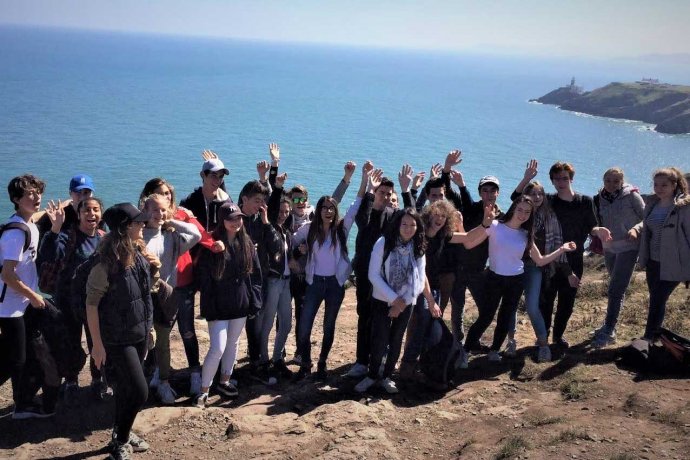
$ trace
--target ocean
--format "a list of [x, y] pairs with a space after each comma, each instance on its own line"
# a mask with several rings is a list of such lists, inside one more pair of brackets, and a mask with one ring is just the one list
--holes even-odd
[[[348, 159], [360, 165], [368, 158], [394, 178], [403, 163], [428, 171], [431, 164], [443, 161], [449, 149], [463, 150], [461, 169], [472, 192], [482, 175], [497, 175], [501, 182], [500, 204], [507, 208], [509, 194], [521, 178], [528, 158], [540, 160], [539, 180], [548, 183], [548, 165], [557, 160], [571, 161], [576, 167], [575, 189], [591, 195], [600, 187], [602, 173], [611, 166], [622, 166], [629, 181], [645, 192], [651, 191], [651, 171], [671, 164], [690, 171], [690, 135], [673, 136], [656, 133], [642, 123], [585, 116], [527, 102], [569, 82], [572, 75], [588, 90], [613, 81], [631, 81], [650, 75], [677, 79], [687, 74], [675, 68], [650, 68], [613, 61], [595, 63], [564, 59], [553, 60], [415, 51], [356, 48], [1, 26], [0, 31], [0, 180], [4, 185], [15, 175], [31, 171], [48, 182], [44, 200], [68, 198], [68, 181], [74, 173], [88, 173], [95, 179], [96, 193], [108, 205], [123, 201], [135, 202], [144, 183], [152, 177], [162, 176], [173, 183], [180, 199], [200, 184], [201, 150], [216, 150], [231, 172], [225, 184], [234, 198], [244, 183], [256, 177], [255, 162], [268, 158], [268, 143], [277, 142], [281, 148], [281, 171], [288, 171], [288, 185], [306, 184], [314, 204], [321, 194], [330, 194], [342, 176], [342, 167]], [[360, 174], [356, 175], [344, 202], [354, 199]], [[0, 201], [3, 219], [13, 212], [7, 198]]]

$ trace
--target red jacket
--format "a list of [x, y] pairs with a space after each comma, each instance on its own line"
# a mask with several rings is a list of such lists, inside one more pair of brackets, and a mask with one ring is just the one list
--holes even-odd
[[[178, 258], [177, 267], [177, 287], [184, 287], [190, 285], [194, 281], [193, 270], [193, 262], [189, 250]], [[174, 215], [174, 219], [194, 224], [200, 232], [202, 237], [198, 244], [210, 250], [212, 248], [214, 241], [211, 234], [207, 232], [198, 220], [194, 217], [192, 213], [184, 208], [178, 207]]]

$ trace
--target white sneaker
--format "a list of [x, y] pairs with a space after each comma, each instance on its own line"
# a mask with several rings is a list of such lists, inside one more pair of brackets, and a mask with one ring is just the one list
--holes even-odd
[[517, 344], [515, 339], [509, 339], [507, 343], [507, 345], [503, 353], [506, 357], [514, 358], [517, 354]]
[[200, 408], [205, 408], [209, 397], [208, 393], [202, 393], [195, 396], [194, 401], [194, 406]]
[[160, 383], [159, 371], [159, 367], [156, 367], [151, 379], [149, 383], [149, 389], [153, 389], [157, 388]]
[[537, 362], [541, 363], [544, 362], [550, 362], [552, 358], [550, 347], [547, 345], [543, 346], [539, 346], [538, 349]]
[[488, 361], [493, 362], [501, 362], [501, 357], [498, 351], [492, 350], [488, 353], [487, 359], [488, 357]]
[[363, 393], [370, 389], [376, 382], [377, 381], [367, 376], [354, 387], [354, 390], [359, 393]]
[[157, 392], [161, 403], [167, 405], [171, 405], [175, 403], [177, 395], [175, 391], [171, 388], [168, 382], [158, 384]]
[[193, 396], [197, 395], [201, 393], [201, 373], [199, 372], [192, 372], [190, 378], [190, 394]]
[[348, 378], [361, 378], [366, 375], [368, 371], [368, 367], [364, 365], [359, 363], [355, 363], [344, 376]]
[[386, 378], [382, 380], [380, 384], [383, 389], [389, 394], [397, 394], [399, 391], [394, 381], [389, 378]]

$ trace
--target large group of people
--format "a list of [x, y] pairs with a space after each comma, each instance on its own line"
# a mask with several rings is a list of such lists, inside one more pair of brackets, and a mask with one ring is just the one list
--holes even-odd
[[[677, 168], [662, 168], [653, 172], [654, 193], [646, 196], [626, 181], [620, 167], [605, 171], [602, 187], [593, 198], [573, 191], [575, 168], [567, 162], [556, 162], [547, 173], [556, 193], [548, 193], [537, 178], [538, 162], [530, 159], [523, 178], [511, 194], [512, 203], [505, 213], [497, 205], [501, 185], [497, 176], [487, 175], [478, 180], [478, 201], [472, 196], [460, 166], [462, 153], [454, 149], [426, 175], [404, 164], [397, 176], [399, 187], [369, 160], [362, 167], [356, 198], [342, 213], [339, 205], [358, 169], [352, 161], [345, 164], [343, 177], [331, 195], [319, 197], [314, 208], [304, 185], [287, 186], [287, 173], [278, 171], [281, 159], [279, 145], [269, 144], [270, 160], [257, 163], [258, 179], [246, 183], [235, 201], [224, 188], [229, 171], [215, 152], [202, 152], [201, 185], [178, 203], [174, 185], [156, 176], [144, 184], [137, 205], [122, 202], [105, 208], [89, 175], [77, 174], [69, 183], [70, 200], [50, 203], [41, 211], [44, 182], [30, 173], [11, 179], [7, 189], [16, 213], [0, 228], [0, 385], [11, 378], [15, 419], [51, 417], [61, 396], [64, 404], [73, 404], [79, 387], [78, 377], [88, 358], [81, 344], [85, 332], [93, 398], [116, 400], [110, 456], [118, 460], [147, 449], [148, 444], [130, 429], [152, 389], [161, 404], [174, 404], [179, 396], [171, 384], [171, 330], [177, 323], [189, 369], [189, 393], [195, 406], [204, 408], [212, 391], [227, 399], [239, 395], [239, 382], [234, 372], [243, 330], [246, 334], [248, 357], [246, 375], [269, 386], [285, 380], [328, 379], [330, 350], [338, 333], [336, 324], [348, 280], [355, 280], [357, 321], [356, 360], [344, 376], [355, 380], [354, 392], [366, 392], [377, 386], [387, 393], [398, 393], [397, 379], [415, 378], [420, 357], [432, 340], [432, 324], [438, 323], [450, 302], [450, 333], [458, 345], [457, 369], [467, 368], [472, 354], [486, 353], [489, 364], [517, 354], [516, 317], [521, 296], [535, 334], [536, 362], [550, 362], [553, 350], [569, 348], [566, 332], [583, 275], [585, 243], [598, 244], [610, 276], [606, 316], [591, 341], [595, 348], [615, 343], [617, 322], [635, 265], [645, 268], [650, 300], [644, 338], [654, 342], [664, 320], [667, 300], [679, 283], [690, 280], [690, 197], [687, 180]], [[195, 296], [199, 293], [200, 314], [208, 324], [209, 349], [202, 363], [195, 328]], [[311, 349], [314, 323], [322, 303], [324, 307], [321, 346], [314, 372]], [[465, 300], [468, 289], [480, 314], [465, 332]], [[495, 319], [496, 323], [490, 347], [479, 340]], [[358, 229], [352, 256], [348, 248], [348, 236], [354, 224]], [[288, 361], [286, 351], [292, 332], [294, 311], [294, 356]], [[34, 402], [40, 388], [43, 394], [39, 406]]]

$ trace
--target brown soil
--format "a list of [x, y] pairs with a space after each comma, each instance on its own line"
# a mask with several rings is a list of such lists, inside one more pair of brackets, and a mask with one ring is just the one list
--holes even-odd
[[[340, 377], [354, 360], [356, 327], [354, 289], [348, 289], [338, 320], [336, 340], [329, 363], [330, 379], [321, 385], [310, 380], [298, 384], [282, 382], [272, 388], [240, 380], [240, 397], [232, 402], [211, 397], [212, 405], [204, 410], [192, 407], [187, 397], [180, 397], [174, 407], [159, 407], [153, 396], [136, 421], [134, 429], [152, 445], [150, 451], [134, 458], [391, 458], [578, 458], [582, 459], [687, 458], [690, 447], [690, 380], [676, 376], [640, 375], [621, 366], [616, 360], [628, 340], [642, 332], [646, 315], [646, 290], [641, 272], [632, 285], [621, 320], [618, 344], [596, 351], [589, 346], [589, 332], [602, 322], [605, 310], [605, 279], [595, 266], [581, 292], [567, 333], [573, 347], [564, 355], [550, 363], [539, 364], [534, 361], [533, 333], [526, 315], [520, 313], [518, 329], [519, 357], [496, 364], [488, 363], [484, 355], [473, 356], [468, 371], [461, 371], [456, 385], [444, 391], [432, 391], [421, 381], [399, 384], [401, 393], [391, 397], [377, 390], [363, 397], [352, 390], [356, 382]], [[9, 381], [0, 390], [0, 458], [104, 458], [111, 431], [112, 402], [92, 403], [87, 388], [82, 387], [79, 406], [58, 408], [56, 416], [50, 420], [12, 421]], [[679, 286], [670, 303], [666, 325], [686, 335], [690, 332], [690, 304], [687, 289]], [[174, 367], [182, 369], [186, 365], [181, 341], [175, 329], [172, 340]], [[196, 320], [203, 355], [209, 343], [204, 320]], [[477, 316], [473, 304], [467, 309], [470, 322]], [[82, 385], [88, 385], [88, 372], [81, 373]], [[320, 344], [320, 329], [315, 328], [314, 340]], [[288, 356], [294, 349], [293, 337], [288, 342]], [[240, 377], [244, 362], [238, 364]]]

